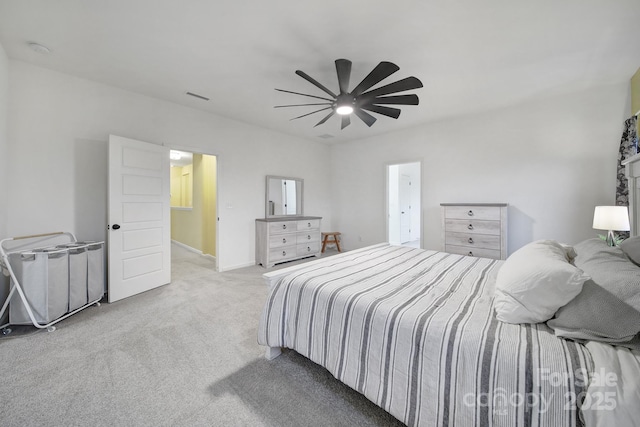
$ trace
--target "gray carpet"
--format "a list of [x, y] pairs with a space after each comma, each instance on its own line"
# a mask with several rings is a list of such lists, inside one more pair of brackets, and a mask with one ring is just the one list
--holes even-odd
[[267, 291], [260, 275], [266, 271], [260, 267], [252, 267], [221, 273], [214, 272], [212, 261], [173, 245], [172, 284], [119, 302], [89, 308], [59, 323], [55, 332], [40, 331], [33, 327], [15, 327], [12, 334], [0, 338], [0, 359], [4, 367], [0, 381], [0, 425], [5, 426], [293, 426], [402, 426], [399, 422], [362, 396], [336, 380], [327, 371], [291, 350], [271, 362], [263, 358], [263, 348], [256, 343], [257, 323]]

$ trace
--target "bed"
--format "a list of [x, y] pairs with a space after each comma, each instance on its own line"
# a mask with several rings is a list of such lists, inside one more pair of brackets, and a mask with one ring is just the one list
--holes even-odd
[[[505, 261], [471, 257], [385, 244], [379, 244], [266, 275], [271, 287], [260, 322], [258, 341], [269, 348], [268, 357], [276, 357], [281, 347], [290, 348], [324, 367], [338, 379], [359, 392], [409, 426], [491, 426], [528, 426], [635, 425], [631, 423], [605, 424], [614, 411], [625, 420], [623, 405], [628, 393], [632, 409], [639, 403], [640, 395], [619, 391], [630, 386], [619, 383], [623, 376], [631, 385], [640, 383], [640, 352], [600, 343], [583, 344], [574, 340], [558, 338], [546, 323], [510, 324], [499, 321], [495, 314], [495, 277]], [[610, 381], [592, 376], [602, 372]], [[594, 388], [589, 392], [589, 377]]]

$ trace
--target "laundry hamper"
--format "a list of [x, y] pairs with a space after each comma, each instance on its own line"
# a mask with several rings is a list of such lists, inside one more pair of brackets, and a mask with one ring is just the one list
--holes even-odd
[[88, 302], [91, 302], [99, 300], [104, 296], [106, 283], [105, 279], [104, 252], [104, 242], [84, 242], [87, 246], [87, 282]]
[[[105, 290], [104, 242], [78, 242], [72, 232], [53, 232], [42, 234], [7, 238], [0, 240], [0, 266], [5, 274], [10, 276], [10, 290], [0, 309], [0, 319], [9, 311], [9, 323], [0, 326], [1, 333], [5, 335], [11, 333], [10, 324], [32, 324], [37, 328], [53, 331], [57, 328], [53, 325], [92, 305], [99, 306]], [[58, 242], [34, 248], [33, 245], [63, 238], [69, 242], [63, 243]], [[30, 250], [24, 249], [30, 245]]]
[[[10, 254], [10, 261], [17, 279], [21, 285], [22, 289], [37, 322], [42, 324], [50, 322], [64, 315], [67, 311], [69, 303], [68, 288], [69, 273], [68, 252], [57, 248], [46, 248]], [[32, 324], [31, 320], [24, 304], [20, 298], [16, 298], [9, 306], [9, 320], [11, 324]]]
[[58, 248], [63, 248], [67, 250], [69, 267], [68, 294], [69, 304], [68, 311], [73, 311], [85, 305], [89, 301], [87, 288], [88, 280], [88, 267], [87, 246], [77, 243], [68, 243], [70, 244], [59, 245]]

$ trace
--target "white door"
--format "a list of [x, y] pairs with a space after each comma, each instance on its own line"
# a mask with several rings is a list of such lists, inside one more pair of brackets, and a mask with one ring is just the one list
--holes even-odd
[[169, 283], [171, 278], [170, 227], [170, 193], [169, 148], [126, 138], [110, 135], [109, 146], [108, 233], [107, 237], [108, 249], [108, 301], [113, 302]]
[[411, 207], [410, 202], [411, 194], [411, 181], [409, 176], [402, 174], [399, 180], [399, 192], [398, 192], [400, 216], [400, 239], [401, 243], [405, 243], [411, 240]]

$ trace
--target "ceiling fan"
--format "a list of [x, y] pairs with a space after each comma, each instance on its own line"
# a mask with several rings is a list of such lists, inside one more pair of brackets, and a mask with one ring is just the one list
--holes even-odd
[[302, 104], [282, 105], [274, 106], [277, 108], [307, 106], [326, 106], [314, 111], [295, 117], [291, 121], [323, 111], [332, 110], [313, 127], [324, 123], [335, 114], [341, 115], [341, 130], [351, 123], [349, 116], [353, 113], [361, 119], [369, 127], [375, 123], [376, 118], [367, 111], [398, 119], [401, 109], [384, 106], [387, 105], [419, 105], [418, 95], [412, 94], [385, 96], [391, 94], [423, 87], [421, 81], [415, 77], [408, 77], [392, 83], [370, 90], [369, 89], [399, 70], [398, 66], [390, 62], [385, 61], [381, 62], [353, 89], [348, 91], [352, 62], [346, 59], [337, 59], [335, 62], [338, 80], [339, 91], [337, 95], [326, 87], [299, 69], [294, 72], [327, 94], [332, 98], [307, 94], [280, 89], [275, 89], [279, 91], [319, 99], [326, 102], [321, 102]]

